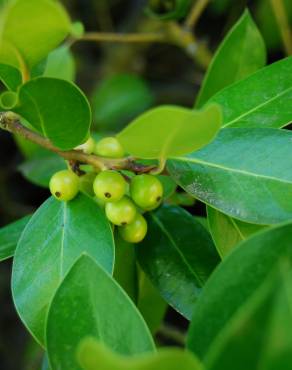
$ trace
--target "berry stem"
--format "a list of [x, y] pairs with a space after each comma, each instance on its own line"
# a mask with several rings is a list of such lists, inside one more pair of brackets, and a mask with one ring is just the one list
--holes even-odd
[[136, 163], [134, 157], [129, 157], [114, 159], [101, 157], [91, 154], [86, 154], [78, 150], [63, 151], [56, 147], [46, 138], [27, 128], [22, 125], [17, 115], [11, 112], [0, 112], [0, 128], [14, 134], [16, 134], [48, 150], [57, 154], [74, 165], [74, 167], [78, 169], [80, 164], [88, 164], [99, 170], [112, 169], [120, 170], [122, 169], [131, 171], [137, 173], [147, 173], [153, 170], [154, 166], [148, 166]]
[[184, 24], [186, 28], [190, 30], [194, 28], [200, 18], [200, 17], [204, 11], [210, 1], [211, 0], [196, 0], [187, 18], [186, 19]]

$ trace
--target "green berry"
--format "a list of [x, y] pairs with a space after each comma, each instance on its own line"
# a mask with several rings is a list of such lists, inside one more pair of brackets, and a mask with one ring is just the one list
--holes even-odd
[[76, 174], [69, 170], [65, 170], [57, 172], [53, 175], [50, 181], [49, 187], [52, 194], [55, 198], [61, 201], [69, 201], [73, 199], [77, 195], [79, 191], [79, 178]]
[[83, 151], [86, 154], [92, 154], [94, 151], [95, 147], [95, 143], [94, 139], [90, 137], [86, 142], [80, 145], [75, 148], [77, 150]]
[[118, 140], [114, 137], [106, 137], [97, 142], [95, 148], [95, 154], [96, 154], [103, 157], [114, 158], [120, 158], [124, 156], [125, 154], [124, 150]]
[[145, 219], [141, 214], [137, 213], [135, 218], [133, 222], [128, 225], [119, 227], [119, 232], [122, 238], [126, 241], [130, 243], [138, 243], [142, 241], [145, 237], [147, 233], [147, 223]]
[[119, 226], [126, 225], [130, 224], [135, 218], [137, 210], [133, 202], [127, 197], [123, 197], [123, 198], [116, 202], [111, 202], [107, 203], [105, 207], [105, 211], [106, 215], [110, 222], [111, 222], [115, 225]]
[[93, 189], [96, 196], [102, 200], [108, 202], [112, 202], [120, 200], [125, 194], [127, 189], [127, 184], [123, 176], [119, 173], [115, 171], [110, 170], [106, 170], [99, 173], [96, 177], [93, 184]]
[[160, 181], [154, 176], [146, 174], [142, 174], [137, 176], [132, 179], [130, 189], [131, 196], [135, 203], [141, 208], [147, 210], [151, 210], [156, 208], [160, 205], [163, 195], [163, 187]]

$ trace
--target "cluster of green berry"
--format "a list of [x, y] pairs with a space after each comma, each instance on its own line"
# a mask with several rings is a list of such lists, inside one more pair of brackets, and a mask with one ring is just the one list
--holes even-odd
[[[98, 173], [93, 182], [93, 189], [97, 202], [104, 207], [106, 216], [111, 223], [119, 227], [119, 232], [122, 238], [128, 242], [133, 243], [137, 243], [143, 240], [147, 232], [147, 222], [141, 213], [153, 210], [158, 207], [161, 203], [163, 195], [163, 186], [157, 177], [147, 174], [142, 174], [131, 177], [129, 185], [125, 178], [120, 172], [113, 170], [105, 170]], [[64, 170], [58, 172], [52, 176], [50, 183], [50, 191], [55, 198], [61, 201], [68, 201], [74, 198], [80, 190], [80, 179], [75, 173], [70, 170]], [[124, 156], [124, 151], [117, 139], [109, 137], [101, 140], [97, 143], [91, 138], [84, 144], [76, 149], [83, 151], [88, 154], [94, 153], [107, 158], [120, 158]]]

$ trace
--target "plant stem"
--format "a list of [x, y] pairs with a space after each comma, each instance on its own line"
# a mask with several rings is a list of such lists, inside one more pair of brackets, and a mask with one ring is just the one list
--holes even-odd
[[132, 171], [136, 173], [146, 173], [153, 170], [154, 166], [146, 166], [135, 162], [134, 158], [130, 157], [127, 157], [119, 159], [110, 159], [90, 154], [86, 154], [78, 150], [63, 151], [56, 147], [47, 139], [23, 126], [16, 115], [10, 112], [0, 112], [0, 127], [5, 130], [18, 135], [48, 150], [57, 154], [66, 160], [70, 162], [71, 166], [76, 162], [76, 164], [88, 164], [99, 170], [108, 169], [123, 169]]
[[204, 44], [197, 42], [194, 36], [189, 30], [185, 29], [175, 22], [165, 23], [165, 28], [163, 31], [155, 33], [128, 33], [124, 34], [120, 33], [90, 32], [86, 33], [80, 38], [68, 40], [71, 47], [74, 43], [82, 41], [102, 42], [121, 43], [132, 43], [136, 44], [147, 43], [165, 43], [174, 44], [184, 49], [202, 68], [207, 68], [212, 57], [212, 55]]
[[270, 0], [272, 8], [273, 8], [275, 17], [280, 31], [284, 48], [287, 55], [292, 55], [292, 36], [288, 21], [286, 12], [283, 0]]
[[172, 340], [174, 342], [182, 346], [185, 346], [185, 342], [186, 340], [184, 333], [183, 333], [177, 329], [171, 326], [165, 324], [161, 326], [158, 332], [158, 334], [159, 334], [166, 339]]
[[122, 34], [116, 33], [94, 32], [88, 32], [81, 37], [77, 39], [73, 40], [73, 42], [86, 41], [104, 42], [127, 43], [147, 43], [162, 42], [166, 42], [166, 36], [162, 33], [132, 33]]
[[207, 6], [210, 0], [196, 0], [194, 4], [184, 24], [187, 29], [193, 29], [197, 23], [201, 15]]
[[213, 56], [204, 43], [199, 43], [196, 39], [192, 32], [185, 28], [182, 28], [178, 23], [174, 22], [169, 22], [167, 26], [168, 28], [168, 36], [171, 41], [185, 50], [188, 55], [203, 68], [206, 69], [208, 66]]

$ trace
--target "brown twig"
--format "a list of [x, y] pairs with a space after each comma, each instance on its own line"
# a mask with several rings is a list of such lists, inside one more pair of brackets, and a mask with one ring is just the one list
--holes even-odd
[[73, 166], [78, 166], [74, 168], [79, 168], [79, 164], [87, 164], [92, 166], [96, 169], [101, 170], [105, 169], [128, 170], [137, 173], [146, 173], [152, 171], [155, 166], [148, 166], [137, 163], [133, 157], [127, 157], [119, 159], [112, 159], [101, 157], [91, 154], [86, 154], [78, 150], [62, 151], [51, 143], [48, 139], [29, 129], [23, 126], [16, 115], [10, 112], [0, 112], [0, 127], [5, 130], [18, 135], [48, 150], [57, 154], [69, 162]]

